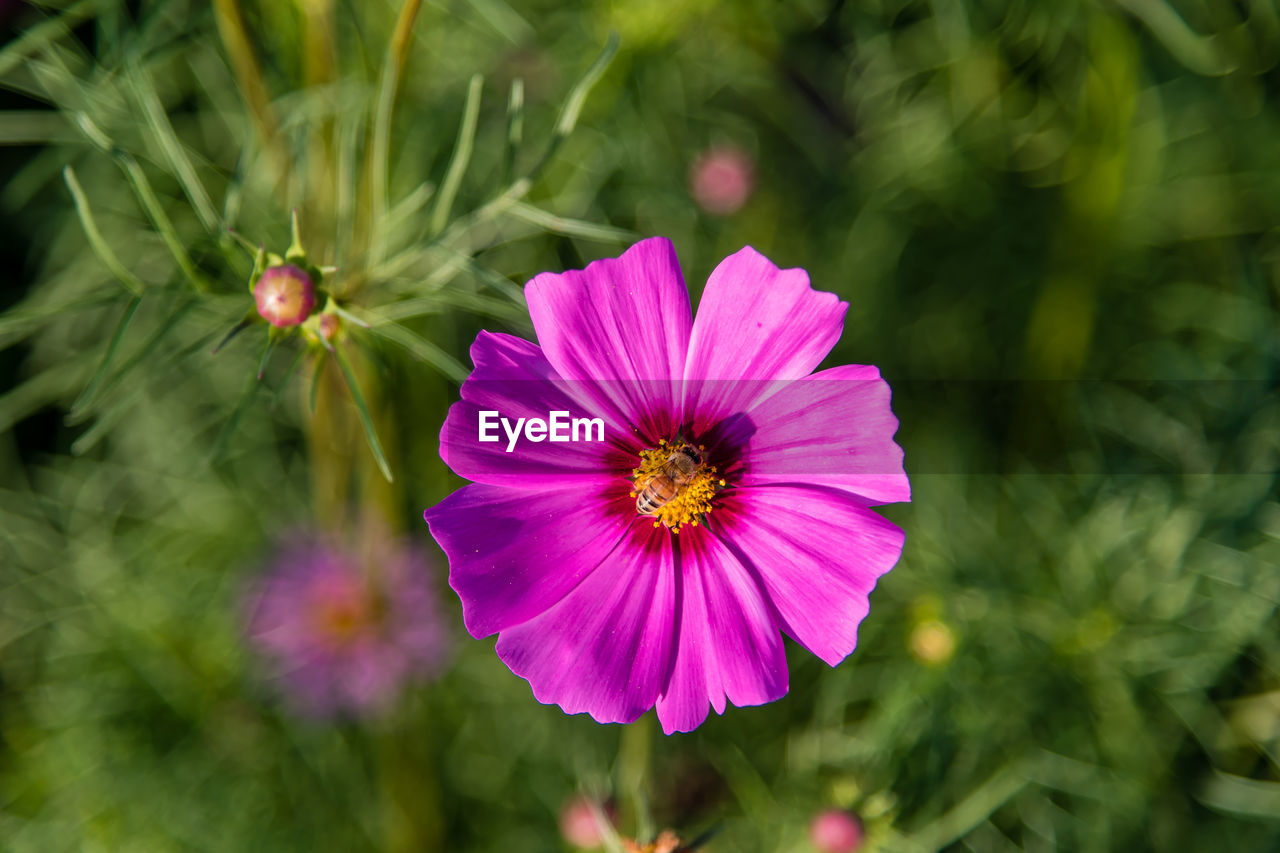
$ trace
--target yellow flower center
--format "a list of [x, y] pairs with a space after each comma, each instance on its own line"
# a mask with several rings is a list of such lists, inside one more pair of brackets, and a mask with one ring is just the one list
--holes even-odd
[[638, 514], [654, 517], [654, 528], [664, 524], [676, 535], [685, 524], [695, 526], [713, 508], [715, 494], [727, 484], [717, 473], [717, 468], [706, 463], [703, 446], [694, 446], [682, 440], [667, 441], [659, 440], [659, 447], [640, 450], [640, 466], [632, 471], [633, 489], [629, 495], [636, 500]]

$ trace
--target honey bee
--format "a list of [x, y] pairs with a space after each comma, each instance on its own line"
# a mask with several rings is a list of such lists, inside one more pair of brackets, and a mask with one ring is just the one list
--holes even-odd
[[701, 449], [685, 443], [673, 445], [672, 452], [656, 471], [643, 480], [636, 483], [636, 510], [640, 515], [651, 516], [656, 514], [661, 508], [680, 495], [682, 490], [694, 477], [703, 465], [703, 457]]

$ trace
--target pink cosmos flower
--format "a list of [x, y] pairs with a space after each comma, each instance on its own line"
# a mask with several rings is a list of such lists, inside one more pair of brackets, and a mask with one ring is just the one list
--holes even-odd
[[750, 155], [735, 146], [719, 145], [708, 149], [699, 156], [692, 165], [689, 172], [689, 184], [691, 193], [695, 201], [706, 212], [721, 216], [727, 216], [737, 212], [746, 203], [754, 186], [754, 170]]
[[[654, 706], [665, 732], [694, 730], [713, 709], [770, 703], [788, 690], [783, 633], [834, 666], [851, 652], [876, 579], [899, 560], [904, 534], [869, 507], [910, 499], [887, 385], [873, 366], [843, 366], [812, 373], [840, 336], [847, 304], [811, 288], [804, 270], [781, 270], [750, 247], [729, 256], [709, 277], [695, 321], [674, 249], [666, 239], [651, 238], [581, 271], [539, 274], [525, 289], [539, 345], [508, 335], [481, 332], [470, 350], [475, 366], [441, 431], [441, 455], [454, 472], [473, 481], [424, 514], [432, 532], [450, 559], [450, 583], [461, 599], [466, 627], [477, 638], [499, 633], [496, 651], [513, 672], [529, 681], [536, 699], [605, 722], [630, 722]], [[514, 440], [478, 441], [482, 412], [497, 412], [511, 423], [557, 411], [602, 420], [603, 441], [552, 442], [532, 428]]]
[[270, 571], [251, 588], [247, 610], [249, 639], [270, 663], [294, 709], [309, 716], [323, 717], [346, 713], [374, 713], [387, 709], [407, 682], [432, 676], [439, 672], [448, 648], [448, 636], [438, 614], [426, 564], [419, 553], [405, 546], [389, 547], [370, 558], [326, 543], [299, 540], [280, 551]]
[[810, 840], [814, 848], [821, 853], [855, 853], [862, 845], [864, 834], [862, 826], [856, 817], [842, 810], [832, 809], [821, 812], [811, 820], [809, 832]]

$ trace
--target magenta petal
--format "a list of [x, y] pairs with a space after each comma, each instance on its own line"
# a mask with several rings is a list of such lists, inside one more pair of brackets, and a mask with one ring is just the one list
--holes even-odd
[[910, 500], [910, 486], [903, 468], [903, 451], [892, 439], [899, 424], [890, 407], [890, 389], [875, 367], [851, 365], [833, 368], [791, 383], [748, 412], [753, 429], [745, 447], [747, 463], [734, 485], [748, 486], [793, 483], [829, 486], [853, 493], [871, 505]]
[[[461, 400], [451, 406], [440, 436], [440, 456], [457, 475], [476, 482], [530, 488], [599, 479], [607, 471], [625, 470], [634, 464], [635, 448], [618, 449], [630, 441], [630, 428], [597, 411], [579, 392], [582, 384], [559, 379], [537, 345], [513, 336], [481, 331], [470, 350], [476, 368], [461, 388]], [[592, 441], [532, 441], [522, 435], [511, 443], [507, 427], [519, 433], [520, 419], [535, 418], [547, 421], [553, 412], [566, 412], [565, 419], [602, 418], [600, 433], [592, 431]], [[489, 412], [487, 436], [497, 441], [480, 441], [481, 412]], [[585, 438], [587, 430], [582, 430], [578, 438]], [[602, 432], [604, 441], [594, 441]]]
[[514, 673], [528, 680], [538, 702], [558, 704], [567, 714], [586, 712], [599, 722], [631, 722], [653, 706], [666, 681], [671, 663], [675, 587], [670, 533], [643, 523], [634, 524], [619, 546], [576, 589], [543, 614], [499, 634], [496, 652]]
[[686, 527], [679, 537], [678, 599], [680, 608], [676, 659], [668, 686], [656, 704], [658, 716], [665, 732], [694, 730], [705, 720], [709, 704], [721, 715], [728, 701], [739, 707], [767, 703], [782, 697], [788, 689], [786, 661], [778, 625], [758, 583], [729, 550], [704, 528]]
[[619, 257], [592, 262], [584, 270], [539, 274], [525, 286], [531, 318], [546, 357], [560, 377], [588, 384], [601, 409], [612, 407], [623, 420], [651, 436], [669, 430], [678, 402], [678, 381], [683, 377], [691, 325], [691, 313], [687, 291], [671, 241], [657, 237], [638, 242]]
[[768, 380], [796, 379], [810, 375], [839, 339], [847, 306], [831, 293], [815, 291], [810, 286], [807, 273], [801, 269], [781, 270], [753, 248], [747, 247], [723, 260], [710, 276], [700, 302], [691, 336], [684, 376], [688, 381], [686, 411], [696, 411], [700, 419], [715, 420], [744, 410], [768, 388]]
[[723, 539], [756, 571], [783, 623], [783, 631], [834, 667], [855, 648], [858, 625], [869, 610], [868, 595], [881, 575], [893, 568], [901, 553], [905, 536], [899, 528], [860, 504], [858, 500], [840, 492], [801, 486], [764, 486], [726, 491], [711, 521], [723, 526]]
[[610, 500], [632, 503], [624, 489], [558, 488], [539, 493], [485, 485], [468, 485], [424, 513], [432, 534], [448, 556], [450, 568], [449, 583], [461, 598], [465, 628], [477, 639], [531, 619], [559, 602], [608, 556], [632, 519], [625, 513], [607, 511]]

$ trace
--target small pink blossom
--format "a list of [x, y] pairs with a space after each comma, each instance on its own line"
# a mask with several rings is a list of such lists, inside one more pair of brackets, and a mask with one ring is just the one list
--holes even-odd
[[810, 826], [810, 839], [814, 847], [821, 853], [855, 853], [862, 845], [864, 834], [861, 824], [857, 818], [845, 811], [832, 809], [822, 812], [815, 816]]
[[754, 171], [751, 159], [745, 152], [734, 146], [722, 145], [709, 148], [699, 156], [690, 169], [689, 182], [692, 195], [697, 204], [708, 213], [721, 216], [727, 216], [737, 212], [745, 203], [751, 194], [754, 184]]
[[559, 817], [559, 825], [561, 834], [568, 843], [578, 848], [589, 849], [601, 846], [605, 840], [607, 827], [601, 823], [611, 821], [610, 808], [584, 795], [578, 795], [567, 801], [562, 808]]
[[258, 313], [273, 326], [288, 327], [299, 325], [309, 317], [316, 305], [315, 287], [310, 274], [292, 263], [269, 268], [263, 272], [254, 287], [254, 296]]
[[404, 545], [385, 547], [369, 557], [324, 542], [298, 541], [281, 550], [268, 573], [251, 587], [247, 610], [248, 638], [268, 663], [288, 701], [301, 713], [322, 717], [346, 713], [372, 713], [389, 707], [405, 684], [438, 674], [447, 651], [448, 635], [441, 621], [426, 562], [417, 550]]

